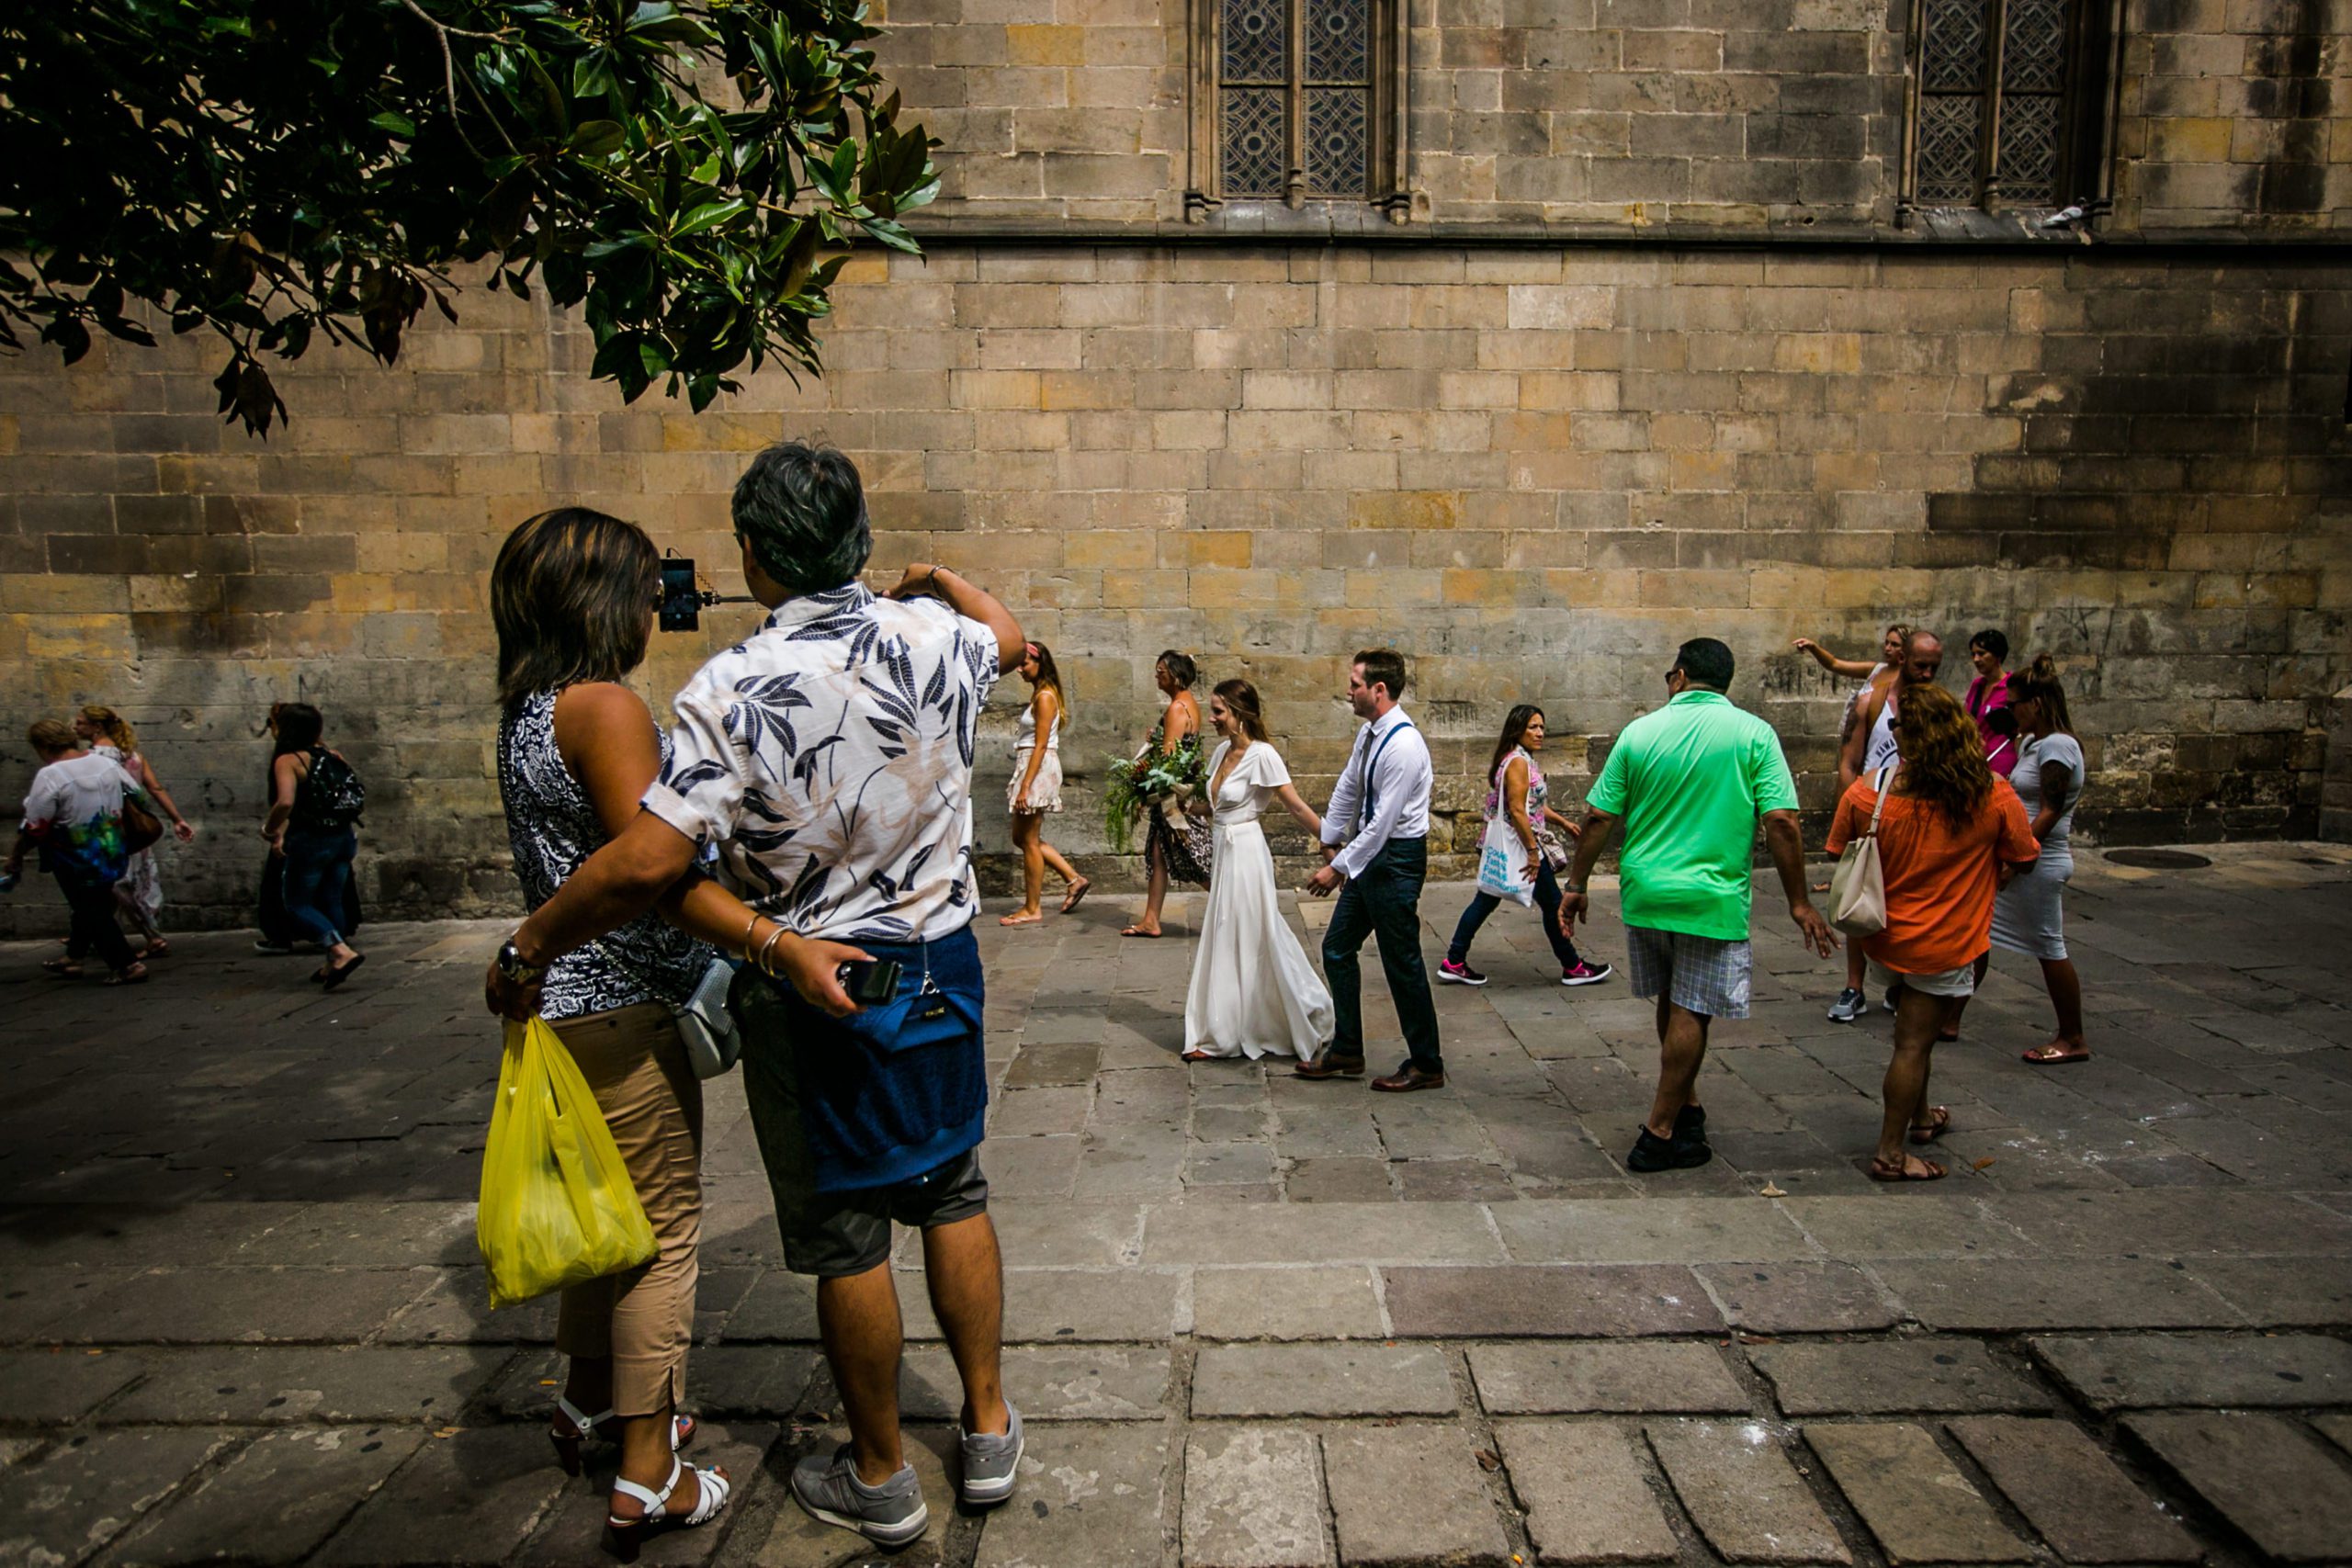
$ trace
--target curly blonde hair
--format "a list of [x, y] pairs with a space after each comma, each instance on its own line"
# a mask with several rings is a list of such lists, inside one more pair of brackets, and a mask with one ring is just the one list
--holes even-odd
[[137, 750], [136, 733], [130, 724], [109, 706], [93, 704], [83, 706], [79, 715], [111, 744], [127, 755]]
[[1964, 826], [1983, 807], [1993, 790], [1993, 778], [1978, 732], [1961, 702], [1941, 687], [1923, 684], [1903, 688], [1894, 727], [1900, 757], [1903, 793], [1939, 810], [1955, 829]]

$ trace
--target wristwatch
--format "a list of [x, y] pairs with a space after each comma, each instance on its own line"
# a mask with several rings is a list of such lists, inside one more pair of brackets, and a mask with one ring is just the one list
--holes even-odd
[[515, 944], [511, 939], [503, 944], [496, 954], [495, 965], [502, 977], [514, 984], [529, 985], [537, 983], [546, 972], [546, 965], [533, 965], [526, 963]]

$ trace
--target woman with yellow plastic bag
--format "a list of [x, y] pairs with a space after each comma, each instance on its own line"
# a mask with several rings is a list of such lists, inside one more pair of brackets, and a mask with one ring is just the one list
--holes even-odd
[[[683, 1464], [674, 1454], [695, 1435], [694, 1418], [679, 1413], [694, 1319], [701, 1208], [702, 1097], [671, 1008], [693, 993], [716, 954], [687, 933], [649, 915], [537, 972], [507, 944], [500, 967], [517, 982], [541, 987], [538, 1019], [512, 1026], [484, 1166], [480, 1235], [497, 1306], [560, 1288], [556, 1347], [570, 1361], [549, 1432], [560, 1464], [578, 1475], [588, 1438], [611, 1438], [621, 1449], [606, 1513], [606, 1547], [627, 1561], [651, 1529], [704, 1524], [720, 1515], [731, 1489], [724, 1471]], [[562, 508], [526, 520], [507, 539], [493, 568], [490, 600], [499, 641], [499, 778], [514, 863], [527, 903], [535, 910], [633, 818], [660, 769], [666, 742], [642, 699], [619, 682], [643, 660], [660, 590], [659, 552], [636, 525], [582, 508]], [[673, 899], [673, 912], [695, 929], [741, 940], [750, 911], [707, 882]]]

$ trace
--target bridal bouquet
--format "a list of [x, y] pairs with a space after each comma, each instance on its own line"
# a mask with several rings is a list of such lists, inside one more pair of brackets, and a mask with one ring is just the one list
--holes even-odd
[[1170, 827], [1182, 833], [1187, 807], [1200, 794], [1204, 782], [1205, 760], [1198, 735], [1188, 737], [1166, 756], [1150, 748], [1136, 758], [1114, 758], [1107, 763], [1103, 805], [1105, 831], [1116, 852], [1128, 852], [1135, 830], [1149, 812], [1158, 811]]

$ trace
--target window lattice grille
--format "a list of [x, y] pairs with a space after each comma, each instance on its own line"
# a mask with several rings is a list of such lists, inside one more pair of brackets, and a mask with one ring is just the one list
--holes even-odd
[[2070, 0], [1920, 0], [1914, 178], [1915, 199], [1930, 206], [1977, 206], [1996, 192], [2006, 201], [2029, 206], [2055, 204], [2064, 121]]
[[1296, 194], [1323, 197], [1361, 197], [1368, 195], [1372, 163], [1373, 0], [1219, 0], [1218, 168], [1225, 197], [1277, 200]]

